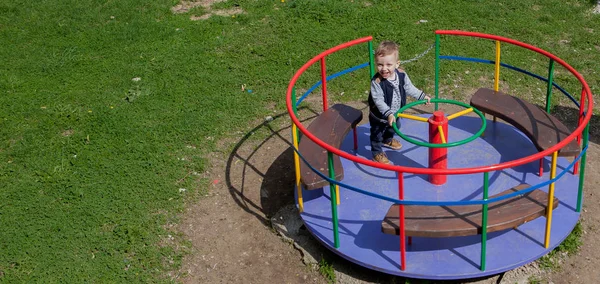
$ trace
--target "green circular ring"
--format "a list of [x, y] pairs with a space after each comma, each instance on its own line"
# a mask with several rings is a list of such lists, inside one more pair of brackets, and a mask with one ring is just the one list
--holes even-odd
[[[474, 140], [481, 135], [484, 131], [486, 127], [486, 121], [485, 116], [482, 112], [471, 106], [467, 104], [458, 101], [442, 99], [431, 99], [430, 102], [435, 103], [445, 103], [457, 105], [467, 108], [473, 108], [473, 111], [481, 118], [482, 122], [482, 126], [479, 131], [472, 136], [462, 140], [450, 143], [446, 143], [436, 144], [425, 142], [421, 142], [411, 138], [400, 132], [396, 124], [396, 120], [394, 120], [393, 127], [396, 133], [405, 140], [414, 144], [425, 147], [438, 148], [448, 148], [457, 146], [465, 144]], [[427, 103], [427, 100], [420, 100], [408, 104], [401, 108], [393, 115], [397, 118], [400, 113], [409, 108], [418, 105]]]

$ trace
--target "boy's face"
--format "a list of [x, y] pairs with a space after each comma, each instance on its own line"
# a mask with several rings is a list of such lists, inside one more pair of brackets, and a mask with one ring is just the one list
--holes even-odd
[[399, 62], [395, 53], [386, 55], [382, 56], [377, 56], [375, 60], [377, 68], [378, 73], [384, 78], [387, 79], [392, 78], [395, 73], [395, 69], [399, 67]]

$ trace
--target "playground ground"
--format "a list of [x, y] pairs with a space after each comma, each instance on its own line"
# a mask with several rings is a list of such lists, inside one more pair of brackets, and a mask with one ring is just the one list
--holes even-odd
[[[69, 1], [0, 1], [0, 57], [3, 62], [0, 73], [0, 141], [0, 283], [59, 282], [169, 282], [172, 278], [191, 283], [270, 283], [326, 282], [324, 278], [301, 261], [300, 252], [276, 234], [268, 219], [293, 203], [289, 120], [283, 106], [287, 83], [296, 70], [319, 52], [352, 39], [372, 35], [375, 44], [385, 39], [400, 41], [403, 61], [423, 56], [406, 66], [415, 84], [431, 92], [434, 79], [433, 45], [435, 29], [455, 29], [496, 34], [536, 45], [561, 57], [584, 75], [593, 92], [599, 95], [600, 16], [592, 12], [595, 0], [451, 1], [429, 1], [426, 6], [414, 1], [331, 0], [309, 1], [259, 0]], [[584, 249], [562, 266], [572, 277], [552, 273], [551, 279], [590, 278], [597, 264], [598, 198], [589, 194], [597, 188], [596, 174], [598, 131], [592, 128], [584, 227]], [[491, 86], [492, 66], [446, 62], [441, 87], [448, 88], [444, 98], [459, 98], [467, 88]], [[332, 265], [341, 281], [404, 282], [346, 263], [319, 246], [313, 256]], [[356, 103], [361, 110], [368, 70], [364, 69], [329, 84], [332, 100]], [[442, 44], [442, 53], [493, 59], [493, 43], [447, 40]], [[502, 45], [502, 62], [547, 75], [546, 59]], [[543, 98], [543, 83], [503, 70], [502, 82], [510, 85], [518, 96], [536, 95], [536, 104]], [[328, 58], [328, 70], [335, 72], [368, 61], [365, 46]], [[580, 89], [562, 68], [555, 69], [555, 79], [577, 96]], [[307, 88], [316, 81], [319, 73], [316, 66], [300, 88]], [[275, 120], [263, 125], [267, 115]]]
[[[289, 145], [290, 127], [289, 117], [284, 110], [273, 110], [273, 121], [256, 120], [249, 131], [239, 133], [223, 143], [225, 147], [210, 157], [213, 167], [207, 174], [212, 183], [210, 196], [188, 207], [184, 219], [179, 228], [193, 243], [194, 251], [184, 260], [179, 279], [185, 283], [230, 283], [243, 281], [249, 283], [268, 283], [274, 281], [281, 283], [327, 283], [326, 279], [304, 262], [324, 259], [329, 264], [333, 265], [338, 283], [429, 283], [424, 281], [395, 277], [360, 267], [334, 255], [315, 241], [305, 232], [292, 237], [302, 241], [296, 245], [286, 237], [282, 237], [271, 223], [274, 216], [273, 224], [281, 224], [298, 217], [293, 205], [293, 185], [294, 181], [292, 152]], [[498, 275], [483, 279], [459, 281], [455, 283], [593, 283], [600, 279], [600, 272], [596, 269], [600, 264], [600, 239], [597, 234], [600, 227], [600, 196], [596, 191], [600, 183], [600, 173], [596, 170], [600, 165], [600, 151], [597, 138], [598, 117], [592, 117], [591, 138], [585, 182], [585, 199], [581, 221], [583, 232], [581, 249], [571, 257], [564, 254], [554, 258], [559, 267], [549, 270], [543, 269], [535, 263]], [[300, 109], [301, 116], [311, 117], [312, 110], [319, 108]], [[365, 111], [365, 103], [357, 102], [352, 106]]]

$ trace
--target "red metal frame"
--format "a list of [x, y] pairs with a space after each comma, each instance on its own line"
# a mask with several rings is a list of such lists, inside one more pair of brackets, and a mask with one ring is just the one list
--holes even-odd
[[[592, 93], [588, 85], [580, 74], [572, 67], [564, 61], [556, 56], [542, 49], [511, 39], [498, 36], [480, 33], [448, 30], [438, 30], [435, 34], [444, 35], [452, 35], [476, 37], [497, 40], [526, 48], [551, 58], [571, 72], [580, 82], [584, 90], [585, 96], [582, 96], [582, 102], [585, 101], [584, 97], [588, 97], [589, 104], [580, 125], [568, 136], [562, 141], [546, 150], [530, 156], [507, 162], [487, 166], [468, 168], [458, 168], [441, 170], [437, 169], [420, 168], [416, 168], [382, 164], [347, 153], [329, 145], [316, 137], [305, 128], [293, 112], [291, 97], [293, 87], [300, 76], [304, 72], [317, 61], [328, 55], [345, 48], [372, 40], [371, 36], [353, 40], [329, 49], [314, 57], [302, 66], [294, 75], [290, 81], [286, 94], [286, 103], [289, 115], [292, 121], [305, 136], [313, 141], [322, 148], [348, 160], [369, 166], [392, 171], [401, 172], [406, 172], [418, 174], [466, 174], [500, 170], [525, 164], [542, 158], [560, 149], [580, 135], [591, 118], [593, 106], [591, 95]], [[583, 103], [579, 106], [583, 109]]]
[[325, 61], [326, 57], [322, 57], [320, 61], [321, 73], [322, 83], [321, 88], [322, 86], [322, 95], [323, 111], [326, 111], [328, 108], [327, 92], [326, 63]]
[[[400, 256], [401, 270], [404, 271], [406, 267], [406, 251], [405, 228], [405, 222], [404, 209], [404, 205], [400, 204], [399, 207], [399, 228], [400, 250]], [[404, 182], [403, 173], [399, 171], [398, 176], [398, 180], [399, 200], [404, 200]]]

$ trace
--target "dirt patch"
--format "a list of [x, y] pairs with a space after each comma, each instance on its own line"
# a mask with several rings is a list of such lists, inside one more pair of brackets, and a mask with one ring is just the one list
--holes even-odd
[[[230, 139], [231, 143], [209, 157], [212, 167], [206, 174], [212, 182], [209, 196], [188, 207], [182, 222], [178, 227], [193, 244], [192, 253], [184, 259], [181, 274], [185, 276], [180, 280], [186, 283], [235, 283], [239, 282], [268, 283], [276, 279], [276, 283], [326, 283], [325, 279], [315, 270], [315, 263], [322, 259], [333, 264], [338, 283], [404, 283], [404, 279], [370, 270], [352, 263], [336, 255], [319, 244], [300, 224], [294, 198], [293, 152], [290, 145], [290, 130], [289, 117], [285, 111], [272, 115], [270, 120], [258, 119], [254, 122], [255, 127]], [[559, 258], [561, 269], [549, 272], [544, 271], [535, 263], [484, 279], [473, 279], [465, 282], [482, 284], [501, 283], [529, 283], [534, 280], [540, 283], [595, 283], [600, 277], [597, 267], [600, 263], [600, 239], [596, 236], [600, 223], [600, 198], [595, 191], [600, 185], [600, 174], [594, 170], [600, 166], [600, 153], [596, 139], [592, 139], [588, 153], [585, 187], [584, 208], [581, 218], [584, 232], [582, 249], [575, 256]], [[320, 112], [321, 105], [299, 108], [299, 117], [304, 118], [305, 125]], [[350, 105], [367, 113], [365, 102], [358, 102]], [[459, 110], [450, 105], [446, 111], [451, 112]], [[600, 126], [600, 119], [596, 118], [591, 123]], [[410, 110], [417, 114], [421, 110]]]
[[192, 9], [198, 7], [202, 7], [206, 9], [210, 9], [213, 4], [228, 1], [226, 0], [202, 0], [200, 1], [182, 1], [177, 5], [172, 8], [171, 9], [172, 12], [177, 14], [186, 13], [190, 11]]
[[229, 16], [241, 14], [244, 12], [241, 8], [237, 7], [235, 8], [233, 8], [225, 10], [217, 10], [213, 11], [213, 14], [220, 16]]
[[72, 135], [73, 133], [74, 135], [74, 130], [70, 129], [68, 129], [64, 131], [60, 134], [64, 137], [67, 137]]
[[239, 14], [243, 14], [244, 12], [241, 8], [237, 7], [229, 9], [222, 9], [220, 10], [216, 9], [212, 9], [214, 4], [222, 2], [226, 2], [228, 0], [203, 0], [199, 1], [182, 1], [177, 5], [171, 8], [171, 11], [176, 14], [180, 14], [187, 13], [194, 8], [201, 7], [207, 12], [200, 16], [195, 15], [191, 15], [190, 18], [192, 21], [203, 20], [209, 19], [212, 15], [223, 16], [234, 16]]
[[226, 144], [222, 152], [215, 152], [209, 157], [213, 168], [207, 173], [212, 183], [209, 196], [188, 207], [179, 228], [192, 242], [194, 250], [185, 260], [181, 272], [186, 276], [181, 280], [186, 283], [268, 283], [276, 279], [278, 283], [326, 283], [319, 274], [302, 263], [299, 251], [295, 249], [292, 243], [282, 241], [276, 232], [272, 229], [270, 219], [280, 209], [287, 205], [293, 204], [293, 163], [287, 137], [291, 131], [289, 127], [279, 125], [282, 120], [289, 121], [287, 113], [275, 115], [272, 122], [257, 123], [256, 127], [235, 139], [233, 150]]
[[565, 39], [561, 39], [560, 41], [559, 39], [559, 44], [566, 44], [570, 43], [570, 41]]

